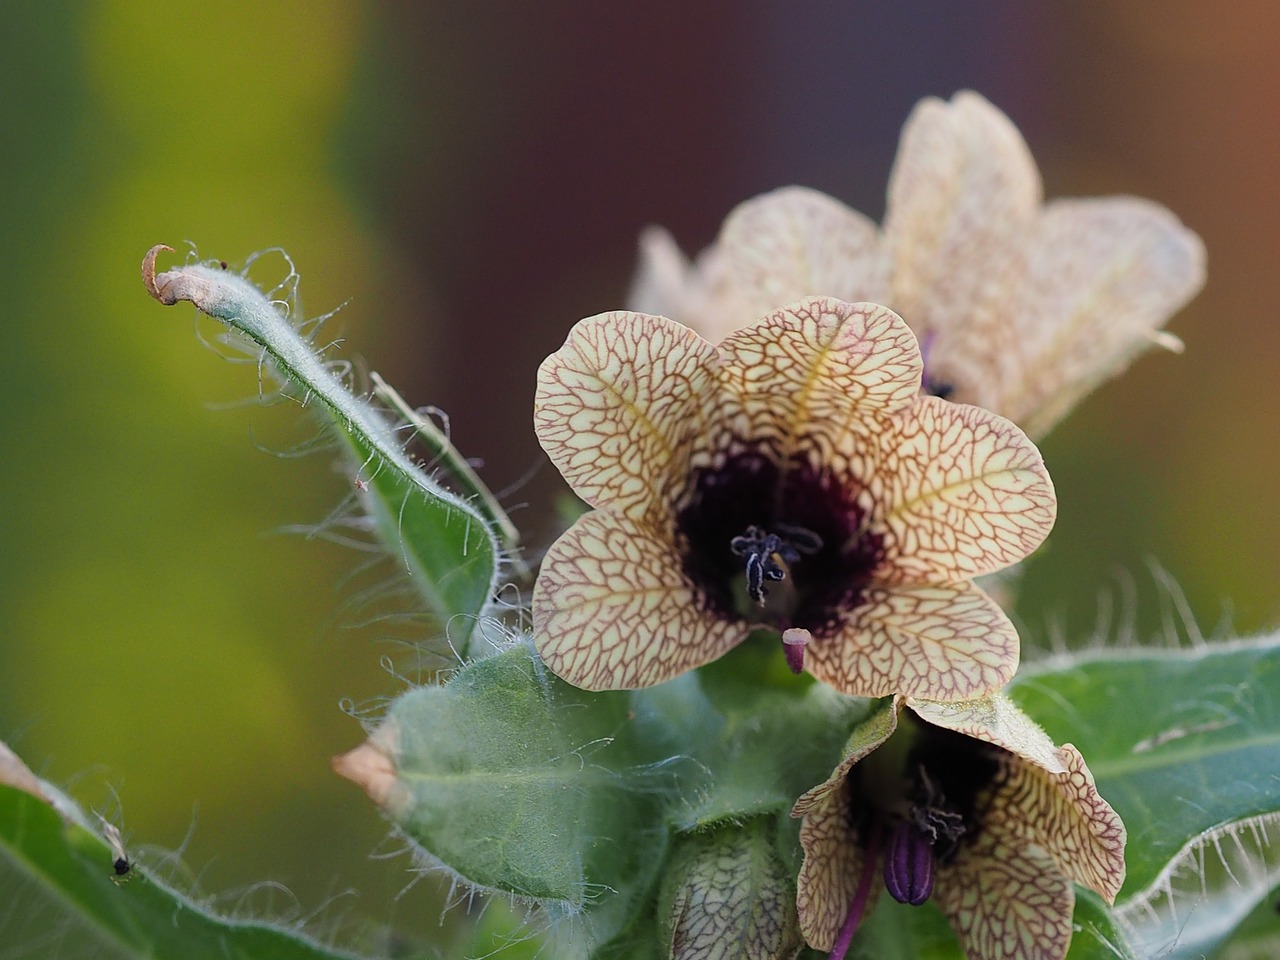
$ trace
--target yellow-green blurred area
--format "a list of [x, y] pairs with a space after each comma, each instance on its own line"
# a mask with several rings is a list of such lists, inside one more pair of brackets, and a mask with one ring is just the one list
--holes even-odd
[[[695, 4], [238, 2], [163, 5], [117, 2], [9, 4], [0, 69], [0, 288], [4, 305], [0, 381], [0, 571], [0, 738], [89, 807], [112, 812], [114, 788], [133, 845], [178, 848], [205, 892], [241, 891], [259, 879], [283, 883], [306, 914], [347, 890], [321, 917], [437, 931], [438, 895], [432, 883], [409, 890], [408, 859], [372, 860], [385, 828], [361, 793], [329, 772], [329, 757], [359, 742], [361, 727], [338, 708], [344, 696], [363, 704], [401, 688], [381, 664], [413, 630], [348, 601], [392, 568], [349, 579], [366, 555], [281, 530], [322, 521], [352, 487], [334, 454], [276, 456], [314, 438], [317, 424], [294, 403], [257, 408], [258, 368], [229, 364], [199, 343], [218, 328], [146, 298], [137, 271], [144, 250], [160, 241], [238, 265], [255, 250], [281, 245], [298, 266], [308, 316], [339, 308], [319, 339], [346, 338], [340, 354], [379, 371], [414, 404], [444, 407], [461, 450], [478, 459], [536, 548], [545, 545], [561, 483], [539, 454], [530, 425], [535, 367], [580, 317], [622, 305], [640, 227], [661, 222], [690, 250], [706, 244], [735, 202], [787, 182], [817, 186], [878, 218], [899, 127], [918, 97], [974, 87], [1014, 117], [1041, 163], [1048, 195], [1135, 193], [1168, 205], [1208, 243], [1209, 286], [1170, 326], [1188, 345], [1186, 355], [1149, 354], [1125, 377], [1097, 392], [1042, 445], [1061, 497], [1059, 528], [1028, 571], [1017, 611], [1029, 644], [1090, 641], [1100, 615], [1148, 640], [1165, 635], [1156, 569], [1167, 573], [1205, 633], [1257, 631], [1280, 620], [1279, 389], [1280, 127], [1280, 7], [1264, 0], [1227, 5], [1114, 3], [955, 5], [943, 0], [874, 5]], [[273, 283], [286, 269], [275, 256], [252, 274]]]

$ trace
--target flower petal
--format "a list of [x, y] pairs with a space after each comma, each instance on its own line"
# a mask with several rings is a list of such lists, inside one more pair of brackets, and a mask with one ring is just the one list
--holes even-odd
[[[835, 789], [823, 807], [808, 814], [801, 825], [800, 838], [804, 859], [797, 881], [797, 906], [801, 932], [810, 946], [820, 951], [830, 951], [848, 913], [865, 866], [866, 850], [855, 832], [850, 790]], [[876, 881], [871, 887], [864, 912], [871, 910], [883, 884]], [[837, 787], [845, 782], [842, 775]]]
[[894, 312], [873, 303], [853, 303], [815, 297], [796, 302], [727, 338], [719, 346], [724, 391], [722, 420], [736, 438], [768, 442], [782, 463], [803, 452], [822, 466], [868, 453], [857, 427], [868, 418], [897, 411], [917, 400], [922, 366], [914, 335]]
[[883, 744], [896, 729], [901, 698], [895, 697], [875, 704], [868, 714], [855, 726], [843, 749], [843, 759], [826, 781], [810, 789], [797, 800], [791, 812], [793, 819], [806, 816], [824, 807], [833, 791], [840, 787], [854, 765]]
[[928, 723], [996, 745], [1052, 773], [1065, 773], [1067, 769], [1056, 747], [1045, 731], [1006, 697], [999, 693], [980, 699], [948, 702], [908, 699], [905, 705]]
[[848, 695], [877, 697], [894, 693], [934, 700], [965, 700], [985, 695], [1001, 687], [1015, 672], [1019, 654], [1018, 636], [1011, 622], [990, 598], [973, 584], [869, 589], [840, 631], [808, 644], [805, 665], [812, 675]]
[[630, 518], [607, 511], [594, 511], [583, 516], [553, 544], [543, 561], [532, 600], [535, 645], [551, 671], [585, 690], [632, 689], [656, 684], [715, 659], [745, 638], [750, 628], [743, 623], [718, 620], [706, 612], [697, 591], [683, 573], [680, 558], [668, 538]]
[[1082, 397], [1102, 381], [1119, 373], [1140, 353], [1157, 343], [1157, 330], [1199, 290], [1205, 281], [1204, 249], [1201, 240], [1164, 207], [1135, 197], [1059, 200], [1049, 204], [1026, 243], [1025, 274], [1018, 286], [1018, 295], [1008, 308], [1009, 323], [1017, 327], [1012, 367], [1007, 375], [988, 382], [993, 395], [972, 400], [1020, 422], [1033, 435], [1043, 435]]
[[626, 312], [613, 312], [584, 319], [572, 328], [563, 347], [545, 360], [539, 369], [534, 418], [536, 434], [545, 451], [577, 494], [593, 506], [604, 506], [638, 519], [666, 509], [686, 477], [690, 447], [706, 433], [703, 421], [703, 404], [714, 383], [715, 348], [688, 328], [664, 318]]
[[718, 242], [749, 318], [762, 316], [784, 304], [809, 296], [828, 296], [849, 302], [866, 301], [883, 302], [889, 294], [887, 264], [875, 222], [819, 191], [795, 186], [782, 188], [744, 202], [734, 209], [725, 221]]
[[1041, 179], [1025, 142], [1009, 119], [980, 95], [963, 90], [949, 104], [931, 97], [919, 102], [906, 123], [890, 179], [884, 233], [894, 272], [890, 302], [922, 339], [931, 331], [944, 335], [954, 330], [991, 350], [1003, 349], [985, 337], [993, 304], [1003, 309], [1011, 277], [1004, 274], [1009, 255], [1038, 213], [1042, 195]]
[[872, 489], [878, 508], [872, 526], [884, 529], [888, 571], [883, 578], [888, 583], [953, 582], [990, 573], [1026, 558], [1050, 532], [1056, 515], [1056, 496], [1038, 450], [1015, 424], [977, 407], [924, 397], [912, 410], [895, 419], [876, 437], [882, 453]]
[[1042, 848], [1056, 861], [1059, 870], [1074, 881], [1092, 889], [1112, 903], [1125, 877], [1124, 849], [1127, 834], [1120, 818], [1098, 793], [1093, 778], [1077, 748], [1066, 744], [1058, 750], [1064, 773], [1052, 773], [1032, 764], [1014, 763], [1001, 787], [996, 791], [986, 816], [985, 828]]
[[627, 306], [632, 311], [667, 317], [689, 326], [713, 344], [762, 313], [743, 310], [738, 297], [730, 288], [730, 273], [726, 258], [717, 246], [707, 247], [692, 263], [682, 252], [669, 232], [662, 227], [652, 226], [642, 231], [639, 241], [639, 263], [627, 299]]
[[1058, 753], [1065, 771], [1058, 774], [1008, 756], [984, 813], [981, 830], [972, 843], [963, 845], [955, 860], [940, 870], [935, 896], [959, 936], [968, 957], [1062, 959], [1071, 939], [1074, 896], [1072, 881], [1088, 886], [1112, 902], [1124, 879], [1124, 827], [1110, 806], [1098, 796], [1093, 780], [1078, 751], [1066, 744]]
[[1039, 848], [1011, 843], [1005, 837], [985, 831], [972, 846], [963, 846], [953, 862], [939, 867], [933, 896], [953, 927], [968, 960], [1063, 960], [1073, 933], [1074, 888], [1049, 855]]

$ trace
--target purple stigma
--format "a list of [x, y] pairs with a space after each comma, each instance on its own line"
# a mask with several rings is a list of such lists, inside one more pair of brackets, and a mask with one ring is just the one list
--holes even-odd
[[798, 675], [804, 671], [804, 655], [807, 644], [813, 639], [809, 631], [801, 628], [789, 628], [782, 633], [782, 641], [786, 661], [791, 672]]

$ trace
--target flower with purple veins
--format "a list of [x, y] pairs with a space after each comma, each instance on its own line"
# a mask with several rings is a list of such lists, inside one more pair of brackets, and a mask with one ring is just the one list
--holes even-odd
[[970, 960], [1062, 960], [1071, 940], [1075, 882], [1088, 887], [1112, 902], [1124, 879], [1125, 828], [1113, 809], [1099, 796], [1084, 760], [1071, 744], [1056, 748], [1041, 729], [1006, 698], [996, 695], [968, 702], [941, 703], [896, 697], [877, 706], [852, 733], [844, 757], [828, 779], [799, 798], [791, 814], [802, 819], [800, 839], [805, 856], [798, 882], [798, 909], [802, 931], [809, 945], [843, 959], [859, 926], [883, 888], [897, 901], [916, 906], [933, 899], [949, 921]]
[[1018, 660], [1018, 635], [1000, 608], [970, 581], [1020, 560], [1037, 547], [1052, 526], [1057, 502], [1038, 451], [1015, 425], [984, 410], [920, 395], [921, 360], [914, 336], [898, 316], [880, 305], [811, 298], [772, 313], [714, 346], [686, 327], [664, 318], [621, 312], [584, 319], [540, 368], [534, 422], [541, 444], [575, 491], [593, 507], [548, 550], [532, 600], [535, 645], [551, 670], [587, 689], [626, 689], [656, 684], [717, 658], [761, 626], [778, 632], [790, 664], [851, 695], [878, 696], [901, 692], [940, 700], [970, 698], [996, 689], [1011, 677]]
[[1133, 196], [1044, 200], [1041, 179], [1027, 145], [1008, 117], [975, 92], [961, 91], [949, 101], [922, 99], [906, 122], [889, 183], [883, 227], [821, 192], [788, 186], [744, 202], [727, 217], [716, 243], [691, 264], [664, 230], [650, 227], [641, 237], [641, 261], [630, 299], [632, 307], [685, 322], [714, 342], [780, 304], [813, 294], [884, 303], [900, 314], [920, 339], [926, 362], [925, 391], [981, 406], [1014, 420], [1034, 438], [1043, 435], [1092, 389], [1120, 372], [1151, 345], [1181, 351], [1181, 341], [1160, 328], [1204, 285], [1204, 250], [1200, 239], [1163, 206]]

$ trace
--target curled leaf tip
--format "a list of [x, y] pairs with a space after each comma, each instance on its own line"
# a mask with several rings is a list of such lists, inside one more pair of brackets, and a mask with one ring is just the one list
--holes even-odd
[[166, 297], [165, 292], [157, 285], [155, 270], [155, 261], [161, 251], [173, 252], [173, 248], [163, 244], [157, 244], [150, 249], [144, 257], [141, 267], [142, 278], [148, 293], [155, 299], [163, 304], [170, 305], [176, 301]]
[[1149, 331], [1147, 335], [1153, 344], [1175, 354], [1181, 354], [1185, 352], [1185, 344], [1180, 338], [1173, 334], [1163, 330]]

